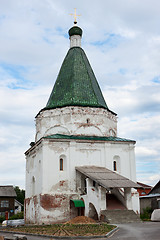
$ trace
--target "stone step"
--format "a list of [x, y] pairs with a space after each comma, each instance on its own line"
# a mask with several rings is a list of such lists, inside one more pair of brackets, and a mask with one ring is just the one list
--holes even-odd
[[139, 215], [138, 215], [132, 210], [104, 210], [102, 211], [101, 212], [101, 220], [104, 221], [111, 223], [126, 223], [137, 222], [141, 222], [140, 217], [139, 219]]

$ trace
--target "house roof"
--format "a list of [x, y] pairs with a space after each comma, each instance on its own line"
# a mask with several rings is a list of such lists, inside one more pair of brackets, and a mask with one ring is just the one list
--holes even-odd
[[13, 186], [0, 186], [0, 197], [16, 197], [17, 196]]
[[108, 169], [103, 167], [93, 166], [78, 166], [80, 167], [76, 167], [76, 170], [83, 174], [91, 179], [96, 182], [103, 187], [107, 189], [112, 188], [139, 188], [140, 186], [136, 183], [132, 181], [127, 178], [122, 176], [119, 174]]
[[160, 179], [157, 183], [148, 194], [148, 195], [152, 193], [160, 193]]
[[105, 141], [120, 142], [129, 142], [136, 143], [134, 142], [136, 141], [127, 139], [123, 138], [115, 137], [109, 136], [111, 137], [97, 136], [89, 136], [73, 135], [67, 135], [59, 134], [55, 134], [53, 135], [46, 136], [43, 138], [52, 139], [68, 139], [79, 140], [100, 141]]
[[143, 196], [140, 196], [140, 198], [147, 198], [160, 197], [160, 193], [154, 193], [156, 194], [151, 194]]
[[142, 188], [147, 189], [152, 189], [152, 186], [144, 184], [145, 183], [137, 182], [137, 184], [139, 184]]

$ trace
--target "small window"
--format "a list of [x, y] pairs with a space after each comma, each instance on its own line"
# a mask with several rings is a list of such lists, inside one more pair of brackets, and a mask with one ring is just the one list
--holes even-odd
[[87, 194], [87, 183], [85, 178], [84, 181], [84, 193]]
[[32, 180], [32, 196], [36, 195], [35, 194], [35, 177], [33, 175]]
[[113, 170], [116, 171], [117, 171], [117, 165], [116, 161], [113, 161]]
[[146, 192], [143, 191], [141, 194], [142, 195], [146, 195]]
[[63, 160], [64, 159], [60, 158], [60, 171], [63, 171]]
[[119, 173], [121, 173], [121, 161], [119, 156], [117, 155], [116, 154], [113, 158], [113, 171], [115, 171]]
[[93, 182], [93, 187], [95, 187], [96, 186], [96, 182], [94, 180]]
[[1, 203], [1, 207], [7, 207], [8, 209], [9, 205], [9, 201], [7, 200], [2, 200]]
[[87, 120], [87, 124], [89, 124], [90, 123], [90, 119], [88, 118]]

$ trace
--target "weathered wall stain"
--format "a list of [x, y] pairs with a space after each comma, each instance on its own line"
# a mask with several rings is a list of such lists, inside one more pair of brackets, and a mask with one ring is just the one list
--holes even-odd
[[40, 195], [40, 203], [41, 207], [45, 209], [45, 210], [49, 210], [57, 208], [61, 208], [62, 205], [65, 204], [66, 198], [67, 197], [62, 194], [61, 195], [59, 194], [52, 195], [46, 194], [43, 195]]
[[63, 180], [59, 182], [59, 186], [63, 186], [65, 182], [64, 180]]
[[53, 185], [50, 191], [51, 192], [57, 191], [55, 192], [59, 191], [57, 192], [62, 191], [60, 192], [64, 191], [67, 191], [68, 189], [68, 180], [62, 180], [57, 183], [58, 184]]
[[30, 199], [32, 198], [26, 198], [25, 201], [25, 205], [29, 205], [30, 203]]

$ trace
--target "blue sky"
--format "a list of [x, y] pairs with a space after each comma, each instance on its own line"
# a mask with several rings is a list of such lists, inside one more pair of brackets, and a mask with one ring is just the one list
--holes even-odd
[[25, 183], [25, 160], [24, 153], [29, 147], [29, 143], [35, 139], [35, 124], [34, 119], [36, 115], [46, 104], [64, 58], [69, 48], [68, 30], [73, 24], [73, 18], [68, 14], [73, 13], [75, 6], [77, 9], [77, 13], [82, 15], [78, 19], [78, 24], [83, 30], [82, 47], [85, 51], [100, 85], [107, 104], [110, 109], [118, 114], [118, 136], [136, 140], [136, 148], [137, 180], [147, 184], [154, 185], [160, 178], [160, 72], [160, 16], [159, 12], [160, 6], [160, 0], [106, 0], [96, 1], [86, 0], [76, 1], [70, 0], [66, 1], [44, 0], [0, 0], [0, 86], [0, 177], [0, 185], [7, 184], [17, 185], [24, 189]]

